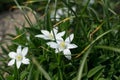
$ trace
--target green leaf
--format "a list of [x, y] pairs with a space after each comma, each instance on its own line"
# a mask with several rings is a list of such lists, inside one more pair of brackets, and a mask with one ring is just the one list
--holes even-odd
[[7, 75], [6, 80], [14, 80], [14, 77], [12, 76], [8, 76]]
[[51, 80], [51, 78], [47, 72], [43, 69], [41, 65], [39, 65], [38, 60], [37, 62], [35, 58], [34, 58], [32, 59], [34, 64], [36, 65], [38, 69], [44, 76], [47, 80]]
[[94, 80], [98, 80], [101, 76], [103, 72], [103, 69], [102, 69], [96, 73], [94, 77]]
[[84, 66], [88, 56], [90, 52], [91, 48], [89, 48], [85, 54], [81, 63], [80, 68], [79, 66], [79, 71], [77, 76], [77, 80], [81, 80], [83, 73], [82, 75], [84, 67]]
[[29, 73], [26, 71], [24, 71], [21, 73], [20, 80], [24, 80], [25, 76]]
[[4, 54], [8, 54], [9, 53], [5, 47], [1, 46], [2, 51]]
[[102, 69], [103, 69], [104, 66], [100, 66], [102, 65], [95, 67], [89, 71], [87, 77], [89, 78], [95, 75], [96, 73]]
[[32, 74], [33, 72], [33, 65], [32, 65], [29, 72], [27, 80], [31, 80], [33, 76]]
[[100, 80], [107, 80], [109, 79], [102, 78], [97, 79]]
[[100, 48], [113, 51], [118, 52], [120, 53], [120, 49], [118, 48], [113, 47], [109, 46], [106, 46], [102, 45], [100, 46], [96, 46], [96, 48]]

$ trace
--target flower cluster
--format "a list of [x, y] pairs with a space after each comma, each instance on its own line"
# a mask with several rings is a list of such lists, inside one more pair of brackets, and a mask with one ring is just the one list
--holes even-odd
[[41, 33], [43, 34], [39, 34], [34, 37], [37, 37], [42, 38], [46, 40], [52, 40], [49, 42], [47, 42], [47, 46], [48, 44], [51, 48], [55, 49], [55, 52], [58, 53], [63, 52], [63, 54], [64, 54], [66, 58], [70, 60], [71, 58], [71, 53], [69, 49], [77, 48], [77, 45], [73, 44], [71, 44], [72, 41], [74, 37], [74, 34], [72, 34], [64, 40], [62, 37], [64, 36], [65, 32], [66, 31], [60, 32], [58, 34], [58, 27], [54, 27], [56, 28], [53, 28], [50, 32], [46, 30], [41, 30]]
[[[70, 60], [71, 58], [71, 53], [70, 49], [77, 48], [77, 45], [73, 44], [71, 44], [72, 41], [74, 37], [74, 34], [72, 34], [64, 40], [62, 37], [64, 36], [65, 32], [66, 31], [58, 32], [58, 27], [54, 27], [56, 28], [53, 28], [50, 32], [46, 30], [41, 30], [41, 32], [42, 34], [35, 35], [35, 37], [41, 38], [47, 40], [49, 40], [49, 42], [47, 42], [47, 45], [54, 49], [55, 49], [55, 53], [58, 53], [63, 52], [63, 54], [64, 54], [66, 58]], [[22, 63], [25, 64], [30, 64], [29, 59], [25, 57], [27, 55], [28, 51], [28, 47], [26, 47], [22, 49], [21, 46], [18, 46], [17, 51], [15, 52], [10, 52], [8, 55], [11, 59], [8, 64], [8, 66], [13, 66], [11, 65], [16, 64], [16, 67], [19, 69]]]

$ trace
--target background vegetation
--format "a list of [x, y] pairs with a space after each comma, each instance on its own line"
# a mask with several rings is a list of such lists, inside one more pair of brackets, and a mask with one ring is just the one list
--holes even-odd
[[[6, 43], [7, 49], [3, 47], [1, 42], [2, 55], [1, 53], [0, 60], [1, 64], [0, 65], [0, 79], [3, 80], [120, 80], [120, 46], [120, 20], [119, 5], [120, 1], [118, 0], [95, 0], [92, 4], [91, 0], [33, 0], [29, 0], [23, 3], [21, 1], [20, 3], [15, 0], [14, 1], [15, 3], [18, 8], [22, 11], [25, 18], [28, 22], [30, 27], [22, 26], [24, 28], [20, 29], [16, 27], [16, 35], [9, 34], [8, 36], [10, 36], [11, 46]], [[66, 31], [67, 34], [64, 37], [64, 38], [72, 33], [74, 33], [75, 36], [73, 42], [74, 43], [78, 46], [78, 48], [71, 50], [72, 54], [72, 59], [70, 60], [66, 59], [62, 53], [60, 54], [56, 54], [53, 49], [46, 45], [46, 41], [42, 39], [34, 37], [36, 36], [34, 35], [41, 34], [41, 30], [45, 29], [50, 31], [53, 27], [55, 27], [57, 26], [59, 27], [59, 31]], [[9, 67], [7, 64], [10, 59], [8, 55], [10, 51], [15, 51], [18, 45], [22, 45], [24, 47], [29, 47], [29, 51], [27, 55], [27, 56], [30, 60], [31, 64], [27, 66], [26, 65], [22, 65], [20, 69], [18, 70], [13, 67]], [[34, 15], [36, 19], [36, 24], [31, 23], [28, 16], [24, 12], [24, 10], [28, 10], [32, 12]]]

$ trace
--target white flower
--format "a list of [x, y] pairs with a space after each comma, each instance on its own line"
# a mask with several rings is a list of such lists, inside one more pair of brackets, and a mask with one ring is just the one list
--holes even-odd
[[54, 27], [56, 28], [52, 28], [54, 29], [50, 31], [50, 32], [46, 30], [41, 30], [42, 34], [35, 35], [35, 37], [44, 38], [42, 39], [49, 40], [53, 40], [57, 39], [55, 40], [61, 39], [61, 38], [65, 33], [65, 31], [58, 33], [58, 27]]
[[16, 61], [16, 65], [19, 70], [20, 67], [22, 62], [24, 64], [29, 64], [29, 59], [24, 56], [26, 56], [28, 51], [28, 47], [26, 47], [22, 49], [21, 50], [21, 46], [18, 46], [17, 51], [18, 52], [11, 52], [8, 54], [10, 58], [13, 58], [9, 61], [8, 66], [12, 66]]
[[70, 60], [71, 58], [71, 53], [69, 49], [77, 48], [77, 45], [73, 44], [70, 44], [74, 37], [74, 34], [71, 34], [70, 36], [65, 39], [65, 42], [63, 39], [59, 40], [58, 40], [55, 42], [48, 42], [47, 45], [48, 45], [52, 48], [54, 48], [56, 53], [63, 51], [64, 54], [66, 58]]

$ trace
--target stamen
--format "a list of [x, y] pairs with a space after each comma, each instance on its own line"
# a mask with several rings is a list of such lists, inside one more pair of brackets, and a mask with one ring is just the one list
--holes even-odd
[[63, 41], [60, 43], [60, 47], [64, 49], [66, 48], [65, 42]]
[[18, 61], [21, 61], [23, 58], [21, 54], [18, 54], [16, 57], [17, 62]]

